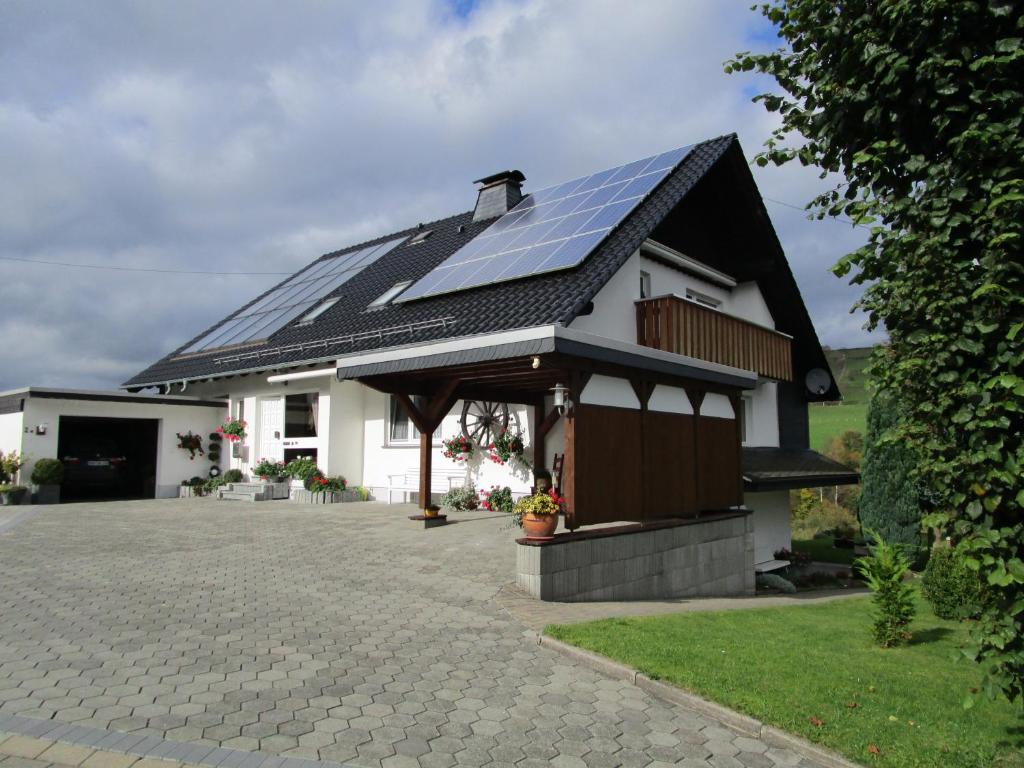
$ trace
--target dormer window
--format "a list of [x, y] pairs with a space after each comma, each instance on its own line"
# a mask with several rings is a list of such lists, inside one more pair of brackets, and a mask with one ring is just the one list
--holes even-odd
[[337, 303], [340, 297], [334, 297], [326, 300], [321, 303], [311, 311], [305, 315], [300, 319], [299, 324], [303, 325], [311, 323], [317, 318]]
[[382, 294], [367, 306], [369, 310], [373, 310], [383, 308], [389, 304], [407, 288], [411, 285], [412, 281], [403, 281], [396, 284]]

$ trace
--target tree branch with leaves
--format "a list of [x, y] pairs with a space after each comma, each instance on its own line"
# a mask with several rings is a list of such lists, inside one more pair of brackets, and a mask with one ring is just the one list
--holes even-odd
[[867, 244], [842, 258], [832, 270], [865, 287], [858, 305], [867, 313], [869, 329], [884, 325], [891, 341], [876, 354], [869, 372], [879, 388], [897, 392], [909, 408], [895, 435], [921, 458], [914, 472], [935, 510], [926, 522], [948, 533], [997, 596], [978, 623], [966, 655], [983, 665], [986, 693], [1017, 699], [1024, 693], [1024, 451], [1021, 434], [1024, 417], [1024, 105], [1024, 18], [1014, 2], [1003, 0], [775, 0], [759, 10], [775, 27], [784, 45], [771, 53], [739, 53], [725, 69], [771, 75], [779, 88], [756, 99], [782, 119], [755, 162], [782, 164], [795, 160], [844, 180], [807, 205], [814, 217], [843, 216], [871, 228]]

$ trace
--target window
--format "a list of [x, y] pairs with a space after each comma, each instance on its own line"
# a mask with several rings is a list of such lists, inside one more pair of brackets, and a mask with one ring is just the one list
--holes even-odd
[[413, 245], [418, 244], [424, 241], [432, 234], [432, 230], [422, 230], [410, 239], [408, 245]]
[[[388, 443], [393, 444], [414, 443], [419, 441], [420, 433], [408, 415], [398, 398], [393, 395], [389, 395]], [[432, 437], [435, 442], [440, 440], [440, 425]], [[413, 401], [418, 407], [421, 402], [422, 398], [414, 396]]]
[[741, 439], [741, 444], [747, 444], [753, 424], [753, 400], [751, 395], [742, 395], [738, 417], [740, 421]]
[[379, 297], [369, 304], [368, 309], [377, 309], [387, 305], [410, 285], [412, 281], [404, 281], [396, 284], [379, 296]]
[[310, 312], [301, 318], [300, 324], [306, 324], [310, 323], [337, 303], [340, 297], [332, 297], [334, 298], [327, 299]]
[[721, 305], [721, 301], [705, 294], [690, 289], [686, 289], [686, 299], [711, 308], [718, 309]]
[[651, 274], [645, 271], [640, 271], [640, 299], [651, 298]]
[[307, 393], [307, 394], [289, 395], [285, 396], [285, 425], [284, 434], [285, 438], [318, 437], [318, 407], [319, 393]]

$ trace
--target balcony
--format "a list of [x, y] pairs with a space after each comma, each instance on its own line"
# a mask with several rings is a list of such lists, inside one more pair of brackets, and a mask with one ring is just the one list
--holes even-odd
[[755, 372], [759, 375], [774, 380], [793, 381], [791, 338], [785, 334], [676, 296], [663, 296], [636, 301], [637, 343], [644, 346]]

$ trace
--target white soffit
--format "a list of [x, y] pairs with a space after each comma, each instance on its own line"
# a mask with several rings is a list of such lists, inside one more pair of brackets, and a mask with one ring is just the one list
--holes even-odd
[[648, 402], [648, 410], [654, 411], [687, 415], [694, 415], [694, 410], [685, 389], [663, 385], [657, 385], [654, 389]]
[[716, 393], [707, 393], [702, 402], [700, 410], [700, 415], [706, 417], [728, 419], [735, 419], [735, 414], [730, 400], [727, 396]]
[[618, 407], [636, 410], [640, 409], [640, 404], [629, 380], [600, 375], [593, 375], [589, 380], [580, 397], [580, 404]]

